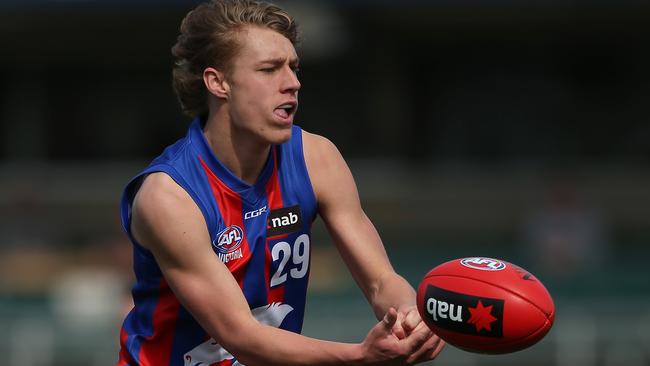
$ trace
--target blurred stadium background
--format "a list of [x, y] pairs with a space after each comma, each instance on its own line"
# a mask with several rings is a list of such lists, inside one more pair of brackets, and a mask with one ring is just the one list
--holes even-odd
[[[505, 356], [474, 355], [448, 347], [435, 365], [650, 365], [650, 147], [650, 2], [637, 0], [599, 1], [428, 1], [280, 1], [303, 25], [301, 108], [296, 122], [305, 129], [328, 136], [339, 146], [351, 166], [368, 213], [380, 231], [397, 270], [414, 285], [434, 265], [459, 256], [492, 256], [518, 263], [542, 278], [557, 301], [557, 323], [545, 340], [529, 350]], [[117, 335], [126, 307], [131, 278], [130, 247], [119, 226], [117, 207], [123, 184], [162, 149], [183, 134], [189, 121], [181, 115], [170, 85], [170, 51], [182, 16], [198, 1], [4, 0], [0, 2], [0, 333], [0, 366], [113, 365], [117, 358]], [[316, 223], [305, 334], [331, 340], [360, 341], [374, 322], [370, 310], [337, 255], [320, 223]]]

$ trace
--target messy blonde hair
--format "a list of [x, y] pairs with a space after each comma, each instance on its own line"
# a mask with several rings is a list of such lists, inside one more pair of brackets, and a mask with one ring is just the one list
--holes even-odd
[[171, 50], [174, 62], [172, 75], [173, 79], [173, 87], [184, 113], [192, 117], [199, 116], [204, 117], [208, 115], [207, 94], [203, 80], [203, 72], [208, 66], [227, 71], [233, 58], [242, 46], [237, 41], [236, 34], [246, 26], [257, 26], [271, 29], [283, 35], [295, 46], [298, 42], [298, 31], [296, 22], [288, 13], [277, 6], [267, 3], [249, 0], [212, 0], [198, 6], [188, 13], [183, 20], [180, 27], [180, 34]]

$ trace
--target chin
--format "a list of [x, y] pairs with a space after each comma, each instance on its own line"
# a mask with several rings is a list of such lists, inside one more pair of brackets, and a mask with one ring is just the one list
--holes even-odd
[[292, 135], [292, 131], [291, 127], [286, 129], [279, 130], [274, 132], [270, 138], [270, 142], [273, 144], [281, 144], [286, 142], [289, 141]]
[[257, 131], [256, 135], [258, 140], [263, 143], [275, 145], [284, 143], [290, 140], [292, 134], [292, 130], [291, 125], [279, 127], [278, 126], [268, 127], [266, 129]]

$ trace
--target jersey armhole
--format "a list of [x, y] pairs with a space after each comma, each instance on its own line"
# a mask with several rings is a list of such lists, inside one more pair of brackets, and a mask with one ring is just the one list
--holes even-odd
[[318, 216], [318, 205], [319, 205], [313, 186], [310, 174], [307, 165], [305, 155], [303, 140], [303, 135], [304, 131], [298, 127], [294, 127], [299, 131], [293, 136], [298, 136], [296, 143], [294, 146], [295, 151], [300, 158], [300, 162], [301, 166], [305, 173], [304, 175], [306, 182], [306, 184], [309, 188], [309, 192], [314, 203], [315, 207], [315, 214], [313, 215], [312, 222], [315, 221]]
[[145, 178], [150, 174], [159, 172], [167, 175], [184, 190], [188, 193], [194, 202], [202, 212], [206, 226], [211, 233], [213, 231], [209, 223], [215, 221], [210, 212], [201, 201], [199, 197], [189, 185], [178, 171], [171, 166], [167, 165], [154, 165], [145, 170], [131, 180], [127, 185], [122, 196], [121, 209], [121, 222], [124, 230], [132, 242], [147, 252], [150, 252], [136, 240], [131, 231], [131, 226], [132, 204], [136, 194]]

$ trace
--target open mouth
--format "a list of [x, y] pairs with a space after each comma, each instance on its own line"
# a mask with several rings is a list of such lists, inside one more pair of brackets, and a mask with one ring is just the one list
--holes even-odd
[[274, 114], [282, 119], [289, 119], [295, 112], [297, 108], [297, 104], [293, 103], [286, 103], [284, 104], [279, 106], [274, 110]]

